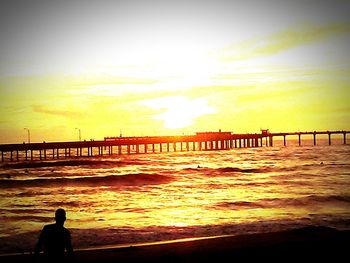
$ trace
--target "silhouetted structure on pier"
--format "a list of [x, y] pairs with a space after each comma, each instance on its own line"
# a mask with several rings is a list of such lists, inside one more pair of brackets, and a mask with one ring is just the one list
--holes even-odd
[[301, 145], [301, 135], [313, 135], [313, 141], [316, 146], [316, 135], [326, 134], [328, 137], [329, 145], [331, 145], [331, 135], [339, 134], [343, 136], [343, 143], [346, 144], [346, 136], [350, 131], [324, 131], [304, 132], [270, 133], [269, 130], [264, 130], [260, 133], [250, 134], [236, 134], [229, 132], [220, 132], [198, 132], [194, 135], [170, 136], [117, 137], [105, 137], [104, 140], [100, 140], [61, 142], [10, 144], [4, 144], [0, 145], [1, 161], [37, 160], [56, 159], [63, 157], [67, 158], [75, 156], [79, 157], [86, 156], [98, 156], [118, 154], [132, 154], [145, 153], [186, 151], [223, 150], [237, 148], [272, 146], [274, 137], [283, 137], [284, 146], [286, 146], [286, 136], [298, 136], [299, 145]]

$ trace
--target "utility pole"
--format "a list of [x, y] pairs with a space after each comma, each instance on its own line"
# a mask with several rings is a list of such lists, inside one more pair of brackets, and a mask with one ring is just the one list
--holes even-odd
[[78, 130], [79, 134], [79, 141], [81, 141], [81, 129], [80, 128], [76, 128], [74, 129]]
[[28, 128], [24, 128], [24, 130], [27, 130], [27, 132], [28, 144], [30, 144], [30, 130]]

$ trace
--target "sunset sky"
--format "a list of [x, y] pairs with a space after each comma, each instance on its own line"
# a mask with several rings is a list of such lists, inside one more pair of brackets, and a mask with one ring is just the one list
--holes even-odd
[[101, 139], [105, 136], [116, 136], [122, 131], [123, 136], [190, 134], [200, 131], [260, 132], [260, 128], [269, 128], [272, 132], [350, 129], [350, 1], [343, 0], [325, 1], [308, 0], [300, 1], [224, 1], [220, 0], [210, 1], [132, 1], [22, 1], [0, 1], [0, 143], [20, 143], [27, 140], [26, 128], [30, 129], [32, 142], [48, 141], [77, 140], [79, 127], [83, 139]]

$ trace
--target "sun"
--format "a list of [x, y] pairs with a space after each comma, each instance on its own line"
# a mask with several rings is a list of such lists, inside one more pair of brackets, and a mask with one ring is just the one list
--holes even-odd
[[162, 112], [154, 116], [155, 119], [160, 120], [164, 122], [164, 128], [171, 129], [179, 129], [187, 127], [192, 125], [195, 121], [195, 119], [203, 115], [212, 114], [216, 112], [216, 110], [208, 105], [208, 102], [206, 98], [202, 98], [190, 99], [184, 96], [166, 96], [168, 97], [163, 97], [149, 100], [145, 101], [145, 104], [153, 109], [162, 110]]

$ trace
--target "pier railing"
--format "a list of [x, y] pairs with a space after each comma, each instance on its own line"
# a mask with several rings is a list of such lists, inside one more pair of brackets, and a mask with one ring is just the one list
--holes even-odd
[[275, 137], [282, 137], [284, 145], [286, 147], [286, 136], [298, 136], [298, 144], [301, 145], [301, 137], [304, 135], [313, 135], [313, 145], [317, 144], [316, 135], [328, 135], [328, 145], [332, 143], [331, 136], [337, 134], [343, 136], [343, 143], [346, 144], [346, 136], [350, 131], [324, 131], [302, 132], [291, 132], [271, 133], [264, 129], [261, 133], [255, 133], [237, 134], [229, 132], [203, 132], [193, 135], [171, 136], [153, 136], [131, 137], [106, 137], [102, 140], [79, 141], [57, 142], [25, 143], [19, 144], [4, 144], [0, 145], [1, 161], [40, 160], [54, 159], [74, 157], [97, 156], [120, 154], [125, 154], [154, 153], [184, 151], [223, 150], [238, 148], [273, 146]]

